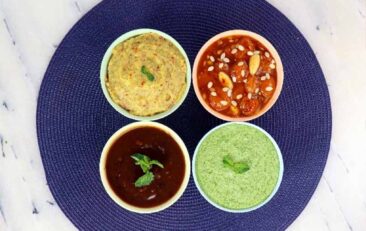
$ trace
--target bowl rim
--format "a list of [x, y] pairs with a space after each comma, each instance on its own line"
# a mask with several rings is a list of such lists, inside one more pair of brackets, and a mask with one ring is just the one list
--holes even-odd
[[[111, 199], [121, 207], [132, 212], [144, 214], [153, 213], [161, 211], [168, 208], [176, 202], [182, 196], [186, 189], [188, 184], [191, 172], [191, 163], [189, 153], [187, 148], [180, 136], [170, 128], [163, 124], [157, 122], [145, 121], [141, 121], [137, 122], [134, 122], [124, 126], [116, 131], [108, 140], [103, 148], [102, 153], [100, 158], [99, 167], [100, 178], [103, 186], [105, 190]], [[167, 201], [162, 204], [152, 207], [145, 208], [132, 205], [124, 201], [118, 197], [111, 187], [108, 181], [105, 167], [108, 154], [111, 147], [118, 138], [130, 131], [142, 127], [154, 127], [159, 129], [169, 134], [177, 143], [181, 149], [184, 157], [185, 167], [185, 171], [183, 180], [177, 192]]]
[[[192, 162], [192, 173], [195, 185], [200, 193], [210, 204], [219, 209], [226, 212], [237, 213], [245, 213], [253, 211], [263, 206], [269, 202], [274, 196], [278, 191], [281, 184], [283, 178], [284, 166], [282, 155], [282, 153], [277, 143], [271, 135], [266, 131], [262, 128], [256, 125], [246, 122], [227, 122], [213, 128], [204, 135], [199, 142], [196, 147], [193, 155]], [[220, 128], [231, 125], [233, 124], [238, 124], [244, 126], [249, 126], [254, 128], [258, 130], [267, 136], [275, 147], [276, 151], [279, 161], [279, 174], [276, 185], [273, 189], [272, 193], [263, 201], [259, 204], [249, 208], [239, 209], [234, 209], [226, 208], [218, 204], [209, 198], [206, 194], [201, 188], [198, 181], [196, 174], [196, 160], [198, 151], [203, 141], [213, 132]]]
[[[277, 51], [271, 43], [267, 39], [260, 35], [254, 32], [246, 30], [237, 29], [222, 32], [214, 36], [205, 43], [201, 48], [197, 54], [193, 65], [192, 74], [192, 80], [195, 94], [202, 106], [211, 114], [220, 119], [227, 121], [240, 122], [249, 121], [257, 118], [261, 116], [271, 109], [277, 100], [282, 90], [283, 83], [284, 79], [284, 71], [282, 62], [280, 57]], [[197, 79], [197, 75], [198, 65], [201, 58], [203, 54], [210, 45], [222, 38], [234, 35], [241, 35], [250, 37], [256, 40], [266, 47], [271, 54], [274, 59], [276, 63], [277, 80], [275, 92], [271, 98], [262, 109], [257, 113], [251, 116], [236, 117], [232, 117], [228, 116], [216, 111], [207, 104], [203, 98], [198, 87]]]
[[[140, 28], [129, 31], [121, 35], [117, 38], [110, 44], [103, 57], [100, 68], [99, 76], [102, 89], [104, 95], [107, 100], [112, 107], [121, 114], [126, 117], [138, 121], [152, 121], [156, 120], [161, 119], [168, 116], [176, 110], [182, 105], [188, 94], [191, 84], [191, 66], [187, 54], [183, 48], [173, 37], [166, 33], [155, 29], [145, 28]], [[141, 116], [135, 115], [124, 109], [112, 100], [110, 96], [107, 88], [105, 83], [106, 75], [108, 68], [108, 64], [113, 51], [114, 47], [120, 43], [129, 39], [146, 33], [155, 33], [163, 37], [172, 43], [180, 52], [182, 54], [186, 64], [186, 84], [187, 82], [186, 88], [183, 94], [179, 100], [174, 104], [174, 106], [163, 112], [149, 116]]]

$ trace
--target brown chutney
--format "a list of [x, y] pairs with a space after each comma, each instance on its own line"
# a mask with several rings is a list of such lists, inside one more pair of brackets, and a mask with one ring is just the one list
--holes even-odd
[[[183, 181], [185, 173], [185, 164], [183, 152], [177, 142], [167, 133], [159, 128], [146, 126], [134, 129], [124, 134], [115, 141], [108, 152], [106, 162], [106, 173], [108, 182], [116, 195], [125, 202], [133, 206], [146, 208], [153, 207], [163, 204], [174, 196], [179, 189]], [[140, 153], [160, 162], [164, 165], [164, 169], [156, 166], [152, 167], [151, 171], [154, 175], [154, 179], [150, 185], [139, 187], [135, 187], [134, 183], [138, 178], [144, 174], [140, 166], [136, 165], [134, 160], [130, 156], [136, 153]]]

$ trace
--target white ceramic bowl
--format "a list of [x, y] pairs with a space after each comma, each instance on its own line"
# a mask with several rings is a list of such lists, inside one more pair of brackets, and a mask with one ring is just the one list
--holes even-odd
[[[157, 30], [151, 29], [138, 29], [127, 32], [119, 37], [110, 45], [105, 54], [102, 61], [100, 71], [100, 80], [103, 93], [110, 105], [117, 111], [121, 114], [131, 119], [141, 121], [157, 120], [165, 117], [169, 115], [179, 108], [184, 101], [189, 91], [191, 83], [191, 68], [189, 60], [186, 53], [183, 48], [174, 38], [167, 34], [163, 32]], [[131, 38], [146, 33], [155, 33], [163, 37], [175, 45], [184, 57], [186, 64], [187, 71], [186, 69], [187, 74], [186, 78], [187, 84], [186, 88], [181, 98], [176, 102], [174, 106], [167, 110], [161, 113], [150, 116], [140, 116], [134, 115], [129, 112], [114, 102], [110, 96], [108, 91], [106, 87], [106, 79], [108, 68], [108, 63], [112, 54], [114, 47], [120, 43]]]
[[[186, 188], [188, 184], [191, 169], [190, 166], [190, 159], [188, 151], [183, 141], [173, 130], [166, 126], [162, 124], [155, 122], [134, 122], [123, 127], [114, 133], [109, 139], [105, 145], [103, 149], [100, 161], [99, 169], [102, 183], [107, 193], [111, 198], [115, 202], [120, 206], [130, 211], [138, 213], [151, 213], [158, 212], [167, 208], [176, 202], [182, 195]], [[184, 156], [185, 166], [185, 173], [182, 184], [174, 196], [164, 203], [160, 205], [154, 207], [144, 208], [138, 207], [127, 203], [118, 197], [112, 189], [108, 181], [106, 173], [106, 161], [108, 153], [111, 147], [118, 138], [130, 131], [141, 127], [154, 127], [159, 129], [169, 134], [177, 143], [181, 149]]]
[[[244, 213], [252, 211], [257, 209], [263, 206], [271, 200], [278, 190], [282, 181], [283, 174], [284, 168], [282, 156], [281, 152], [276, 142], [270, 134], [263, 129], [258, 126], [245, 122], [228, 122], [215, 127], [205, 134], [205, 135], [200, 141], [197, 146], [195, 150], [192, 162], [192, 168], [193, 176], [195, 184], [199, 191], [202, 196], [212, 205], [219, 209], [227, 212], [238, 213]], [[264, 134], [270, 139], [274, 146], [279, 160], [279, 176], [276, 184], [272, 192], [268, 198], [259, 204], [253, 207], [238, 210], [225, 208], [215, 202], [209, 198], [201, 188], [198, 182], [196, 174], [196, 161], [197, 153], [199, 149], [201, 144], [211, 133], [219, 128], [226, 126], [232, 124], [239, 124], [255, 128]]]

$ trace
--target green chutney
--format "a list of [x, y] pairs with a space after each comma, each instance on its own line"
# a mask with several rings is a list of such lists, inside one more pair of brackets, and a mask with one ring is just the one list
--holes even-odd
[[[280, 163], [276, 148], [270, 139], [261, 131], [254, 127], [244, 124], [232, 123], [220, 127], [213, 131], [203, 140], [198, 148], [196, 155], [195, 169], [196, 179], [201, 189], [209, 199], [222, 207], [233, 210], [238, 210], [252, 208], [264, 202], [273, 192], [279, 179], [280, 171]], [[229, 156], [233, 161], [246, 163], [250, 166], [248, 171], [241, 173], [237, 173], [223, 163], [224, 156]]]

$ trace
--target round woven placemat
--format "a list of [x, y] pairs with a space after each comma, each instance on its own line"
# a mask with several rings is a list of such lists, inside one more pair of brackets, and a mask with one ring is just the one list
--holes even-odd
[[[328, 154], [331, 132], [331, 113], [329, 95], [324, 77], [314, 54], [305, 39], [287, 18], [265, 1], [251, 0], [202, 1], [192, 0], [178, 1], [108, 0], [102, 2], [83, 17], [66, 36], [58, 48], [49, 65], [40, 89], [37, 113], [37, 128], [39, 145], [48, 183], [55, 199], [68, 218], [81, 230], [283, 230], [301, 213], [315, 190], [323, 171]], [[118, 129], [131, 121], [118, 114], [105, 100], [99, 82], [99, 68], [104, 53], [110, 43], [121, 34], [136, 28], [153, 28], [166, 32], [178, 40], [185, 49], [192, 63], [200, 47], [212, 36], [223, 31], [233, 29], [244, 29], [253, 31], [263, 35], [276, 47], [282, 58], [285, 72], [285, 80], [282, 94], [273, 108], [263, 116], [253, 122], [268, 131], [277, 141], [283, 153], [285, 170], [282, 184], [276, 196], [265, 206], [253, 212], [245, 214], [233, 214], [220, 211], [209, 204], [202, 198], [191, 180], [187, 189], [182, 198], [169, 209], [155, 214], [141, 215], [129, 212], [116, 205], [104, 191], [99, 176], [98, 165], [101, 151], [109, 136]], [[223, 122], [208, 114], [199, 103], [192, 89], [182, 106], [167, 118], [160, 121], [175, 130], [184, 140], [191, 154], [201, 137], [211, 128]]]

